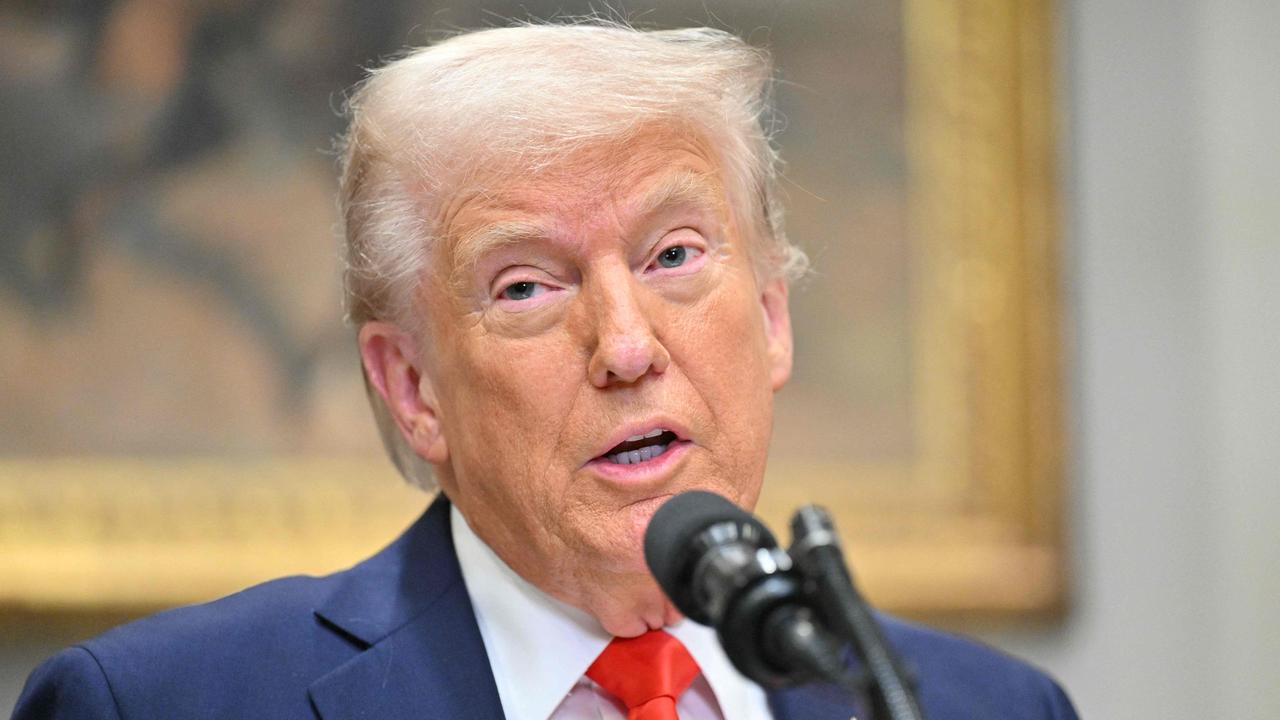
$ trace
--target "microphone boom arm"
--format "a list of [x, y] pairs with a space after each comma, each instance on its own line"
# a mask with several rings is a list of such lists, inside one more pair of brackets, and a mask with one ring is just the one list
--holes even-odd
[[807, 505], [798, 510], [792, 518], [793, 543], [788, 553], [808, 581], [814, 584], [812, 595], [817, 598], [830, 628], [850, 643], [868, 670], [874, 717], [892, 720], [923, 720], [923, 715], [906, 672], [885, 639], [866, 601], [857, 590], [844, 559], [833, 523], [827, 511], [815, 505]]

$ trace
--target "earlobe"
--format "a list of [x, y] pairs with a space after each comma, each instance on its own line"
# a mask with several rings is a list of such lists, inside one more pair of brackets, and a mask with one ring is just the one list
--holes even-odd
[[761, 297], [761, 304], [764, 317], [766, 346], [770, 368], [771, 387], [776, 392], [788, 381], [791, 373], [793, 353], [793, 343], [789, 311], [788, 286], [783, 278], [774, 278], [765, 284]]
[[421, 411], [418, 423], [414, 426], [419, 440], [412, 444], [424, 459], [433, 464], [438, 465], [445, 463], [448, 459], [448, 449], [440, 418], [438, 399], [430, 376], [424, 372], [419, 372], [417, 379], [417, 390]]
[[389, 323], [372, 320], [361, 327], [358, 334], [358, 343], [367, 379], [374, 391], [378, 393], [406, 443], [421, 457], [432, 464], [443, 464], [448, 458], [447, 446], [441, 426], [438, 401], [429, 377], [421, 371], [416, 352], [416, 342], [410, 334]]

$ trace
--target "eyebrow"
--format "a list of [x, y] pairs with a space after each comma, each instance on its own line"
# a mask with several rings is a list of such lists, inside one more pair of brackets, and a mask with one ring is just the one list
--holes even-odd
[[[715, 212], [722, 210], [725, 200], [713, 175], [689, 171], [670, 174], [643, 196], [636, 206], [636, 215], [643, 219], [669, 207], [690, 207]], [[516, 220], [493, 223], [466, 235], [455, 246], [454, 268], [450, 280], [455, 286], [465, 282], [466, 275], [484, 256], [503, 247], [548, 238], [550, 229], [537, 222]]]
[[463, 237], [455, 246], [455, 269], [465, 270], [473, 266], [484, 256], [502, 247], [514, 244], [547, 238], [549, 230], [539, 223], [524, 221], [506, 221], [487, 225]]
[[686, 170], [670, 175], [650, 190], [637, 206], [637, 214], [642, 217], [650, 215], [666, 207], [683, 206], [690, 206], [713, 211], [720, 210], [725, 200], [714, 175]]

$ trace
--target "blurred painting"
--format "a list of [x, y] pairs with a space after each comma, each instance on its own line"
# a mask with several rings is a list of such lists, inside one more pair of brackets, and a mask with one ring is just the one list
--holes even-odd
[[[275, 574], [336, 570], [390, 540], [429, 500], [400, 481], [381, 449], [364, 394], [353, 330], [342, 321], [335, 137], [342, 131], [344, 94], [379, 60], [466, 28], [600, 13], [599, 3], [238, 0], [105, 0], [83, 3], [6, 2], [0, 14], [0, 603], [33, 607], [144, 608], [205, 598]], [[796, 375], [779, 397], [764, 514], [779, 532], [796, 503], [818, 501], [831, 507], [876, 599], [908, 612], [1045, 612], [1061, 605], [1058, 343], [1046, 3], [898, 1], [688, 2], [617, 3], [603, 16], [645, 27], [708, 25], [730, 30], [773, 53], [779, 74], [771, 123], [784, 158], [788, 233], [809, 253], [815, 271], [793, 289]]]

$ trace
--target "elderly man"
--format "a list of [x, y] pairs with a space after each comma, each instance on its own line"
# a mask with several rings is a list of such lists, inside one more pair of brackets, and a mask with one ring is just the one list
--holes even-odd
[[[36, 670], [18, 706], [18, 718], [524, 718], [846, 718], [867, 713], [859, 698], [821, 684], [767, 695], [732, 669], [710, 630], [681, 620], [644, 566], [642, 535], [655, 509], [674, 493], [695, 488], [716, 491], [748, 510], [756, 503], [764, 473], [774, 394], [788, 380], [792, 357], [787, 281], [805, 268], [803, 255], [782, 234], [775, 190], [775, 156], [760, 121], [770, 70], [766, 56], [729, 35], [709, 30], [650, 32], [603, 26], [536, 26], [468, 33], [408, 55], [377, 70], [352, 98], [352, 119], [344, 150], [342, 197], [348, 247], [347, 298], [377, 416], [398, 467], [421, 483], [427, 466], [443, 494], [405, 535], [375, 557], [332, 577], [277, 580], [214, 603], [160, 614], [65, 651]], [[1071, 718], [1071, 705], [1052, 681], [1013, 660], [961, 640], [886, 620], [886, 634], [915, 670], [924, 709], [929, 718]]]

